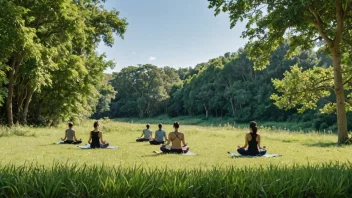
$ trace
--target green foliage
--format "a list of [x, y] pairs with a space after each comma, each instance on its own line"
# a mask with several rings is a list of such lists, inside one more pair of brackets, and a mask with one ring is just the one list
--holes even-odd
[[[332, 91], [332, 70], [328, 67], [331, 63], [331, 59], [322, 52], [306, 51], [301, 51], [290, 59], [286, 59], [285, 56], [289, 50], [288, 45], [282, 45], [270, 56], [270, 64], [265, 71], [257, 71], [253, 69], [253, 62], [248, 59], [248, 52], [243, 48], [234, 53], [227, 53], [223, 56], [218, 57], [197, 65], [193, 70], [189, 68], [176, 70], [167, 67], [162, 69], [152, 67], [160, 76], [156, 82], [148, 87], [148, 78], [143, 79], [144, 73], [148, 73], [142, 66], [125, 68], [120, 72], [114, 74], [110, 83], [118, 92], [115, 99], [111, 104], [111, 110], [95, 118], [107, 116], [112, 118], [121, 117], [142, 117], [139, 110], [146, 101], [153, 101], [151, 96], [157, 96], [163, 100], [151, 102], [153, 112], [149, 114], [144, 113], [143, 117], [158, 116], [166, 113], [170, 116], [194, 116], [208, 119], [215, 117], [232, 122], [246, 122], [253, 120], [284, 122], [302, 122], [298, 126], [305, 130], [315, 129], [319, 131], [326, 128], [314, 123], [319, 123], [327, 118], [331, 119], [328, 129], [336, 123], [336, 119], [330, 116], [333, 111], [323, 112], [328, 115], [321, 115], [317, 109], [325, 110], [331, 105], [335, 95]], [[313, 110], [300, 114], [295, 110], [288, 110], [293, 107], [303, 108], [302, 104], [304, 100], [307, 104], [304, 108]], [[308, 88], [313, 92], [305, 92], [307, 83], [312, 85]], [[325, 65], [327, 68], [313, 67], [318, 64]], [[288, 111], [283, 111], [276, 107], [280, 105]], [[312, 93], [318, 94], [313, 102]], [[182, 81], [180, 76], [188, 76]], [[153, 77], [154, 73], [150, 72], [149, 77]], [[165, 99], [157, 94], [166, 95]], [[320, 98], [321, 94], [325, 94], [324, 99]], [[290, 71], [295, 70], [295, 75]], [[330, 81], [324, 80], [331, 77]], [[291, 94], [289, 100], [287, 94]], [[275, 83], [271, 84], [273, 78]], [[308, 72], [310, 77], [306, 76]]]
[[[55, 123], [61, 120], [77, 119], [91, 115], [94, 111], [100, 97], [99, 90], [102, 85], [103, 71], [108, 67], [112, 67], [113, 63], [105, 60], [105, 55], [98, 55], [95, 51], [100, 41], [111, 47], [114, 42], [114, 34], [122, 38], [127, 26], [126, 19], [119, 19], [119, 12], [115, 10], [109, 11], [103, 7], [104, 0], [92, 1], [88, 0], [80, 1], [64, 0], [34, 1], [11, 1], [0, 1], [0, 44], [0, 51], [2, 55], [0, 62], [0, 83], [7, 86], [6, 105], [2, 110], [8, 115], [8, 124], [12, 125], [13, 120], [22, 124], [27, 124], [27, 117], [31, 123]], [[0, 104], [1, 104], [4, 92], [0, 90]], [[6, 78], [2, 79], [2, 74], [6, 74]]]
[[[275, 100], [275, 105], [281, 108], [290, 109], [298, 106], [299, 104], [298, 112], [303, 112], [308, 109], [316, 109], [318, 101], [322, 98], [325, 98], [331, 95], [331, 91], [333, 90], [333, 72], [331, 67], [329, 68], [315, 67], [307, 70], [303, 72], [301, 68], [297, 65], [291, 67], [291, 70], [284, 73], [284, 77], [282, 80], [276, 79], [273, 80], [273, 84], [278, 92], [283, 93], [281, 97], [277, 94], [272, 94], [271, 99]], [[334, 105], [331, 109], [331, 103], [328, 103], [322, 110], [323, 112], [330, 113], [334, 112], [336, 108]]]
[[148, 64], [146, 65], [139, 65], [138, 67], [130, 66], [121, 70], [122, 72], [114, 73], [113, 78], [111, 81], [112, 86], [117, 90], [116, 98], [112, 104], [112, 114], [115, 116], [129, 116], [138, 115], [139, 117], [152, 116], [160, 112], [165, 111], [164, 107], [166, 106], [173, 85], [176, 85], [180, 83], [179, 77], [175, 70], [169, 67], [161, 69], [153, 65]]
[[[297, 54], [298, 49], [307, 50], [317, 46], [317, 41], [320, 40], [320, 50], [328, 52], [332, 55], [334, 84], [333, 90], [337, 99], [335, 104], [331, 103], [325, 106], [322, 110], [324, 112], [330, 112], [336, 109], [338, 121], [339, 131], [338, 141], [341, 143], [348, 139], [347, 126], [346, 109], [350, 108], [345, 101], [350, 97], [345, 95], [344, 81], [343, 72], [345, 65], [341, 64], [342, 56], [347, 53], [351, 54], [351, 47], [348, 43], [351, 41], [350, 30], [350, 25], [352, 21], [352, 13], [351, 15], [352, 2], [348, 0], [325, 1], [309, 0], [295, 1], [297, 0], [281, 0], [277, 1], [267, 0], [209, 0], [209, 8], [215, 8], [215, 16], [222, 12], [228, 12], [230, 17], [231, 25], [232, 29], [238, 21], [247, 20], [246, 31], [242, 32], [242, 37], [250, 39], [246, 47], [250, 60], [254, 61], [254, 68], [261, 70], [267, 67], [270, 62], [271, 53], [288, 40], [291, 49], [286, 53], [287, 58]], [[315, 107], [318, 97], [324, 97], [328, 95], [327, 92], [314, 94], [311, 100], [307, 99], [303, 101], [301, 111]], [[303, 76], [314, 75], [314, 72], [305, 72]], [[275, 94], [273, 97], [277, 100], [279, 99]], [[305, 87], [304, 89], [308, 90], [312, 87]], [[278, 103], [279, 107], [286, 105]], [[288, 100], [280, 102], [287, 103]], [[329, 78], [326, 83], [329, 84]]]

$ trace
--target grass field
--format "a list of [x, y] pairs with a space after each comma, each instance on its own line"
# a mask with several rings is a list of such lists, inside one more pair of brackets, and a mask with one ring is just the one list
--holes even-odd
[[[17, 127], [10, 129], [3, 127], [0, 132], [1, 155], [0, 170], [0, 197], [349, 197], [352, 192], [352, 179], [351, 146], [336, 147], [336, 135], [312, 133], [307, 134], [261, 128], [259, 131], [263, 138], [263, 144], [267, 145], [268, 153], [278, 153], [284, 156], [276, 158], [231, 158], [226, 151], [235, 151], [238, 144], [244, 144], [244, 135], [248, 130], [224, 125], [220, 127], [208, 126], [182, 125], [180, 129], [186, 136], [186, 141], [197, 156], [167, 155], [153, 155], [152, 150], [158, 150], [160, 146], [153, 146], [148, 143], [135, 143], [135, 137], [140, 136], [145, 124], [119, 122], [108, 120], [102, 120], [99, 127], [104, 134], [104, 139], [109, 141], [111, 145], [118, 145], [119, 149], [110, 149], [82, 150], [73, 145], [54, 145], [63, 137], [66, 126], [62, 125], [57, 128], [45, 128]], [[88, 121], [74, 127], [78, 137], [87, 142], [89, 132], [92, 128], [93, 121]], [[168, 132], [172, 131], [171, 123], [164, 123], [164, 129]], [[157, 125], [152, 125], [151, 129], [155, 130]]]
[[[119, 149], [103, 150], [82, 150], [73, 145], [57, 145], [52, 143], [60, 142], [60, 137], [64, 136], [65, 125], [61, 125], [57, 128], [14, 128], [9, 131], [4, 128], [0, 132], [1, 157], [1, 164], [13, 164], [20, 165], [24, 163], [36, 163], [46, 165], [57, 163], [88, 164], [126, 167], [137, 166], [148, 168], [204, 169], [211, 168], [215, 166], [222, 167], [228, 166], [245, 167], [255, 167], [261, 165], [275, 165], [316, 164], [327, 162], [346, 162], [351, 159], [352, 146], [347, 146], [336, 147], [337, 135], [312, 133], [307, 134], [282, 131], [272, 131], [265, 129], [259, 129], [262, 139], [262, 144], [267, 146], [268, 153], [278, 153], [284, 156], [277, 158], [243, 159], [232, 159], [226, 151], [236, 151], [237, 145], [244, 143], [244, 135], [249, 130], [227, 126], [221, 127], [182, 125], [180, 129], [186, 136], [186, 141], [193, 152], [198, 154], [198, 156], [164, 155], [155, 156], [152, 151], [159, 150], [159, 146], [149, 145], [149, 143], [136, 143], [134, 139], [140, 135], [146, 124], [126, 123], [107, 120], [100, 122], [100, 129], [104, 135], [104, 139], [110, 142], [110, 145], [118, 145]], [[92, 128], [93, 121], [88, 121], [74, 127], [78, 138], [82, 138], [83, 144], [87, 143], [89, 132]], [[171, 123], [164, 123], [164, 129], [168, 132], [172, 131]], [[150, 126], [153, 131], [157, 129], [156, 125]]]

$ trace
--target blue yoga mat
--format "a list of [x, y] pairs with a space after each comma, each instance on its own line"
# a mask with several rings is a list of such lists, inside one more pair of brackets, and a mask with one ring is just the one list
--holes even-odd
[[232, 152], [228, 152], [229, 155], [233, 158], [266, 158], [264, 157], [268, 158], [277, 157], [283, 156], [280, 154], [267, 154], [260, 156], [251, 156], [243, 155], [236, 153]]

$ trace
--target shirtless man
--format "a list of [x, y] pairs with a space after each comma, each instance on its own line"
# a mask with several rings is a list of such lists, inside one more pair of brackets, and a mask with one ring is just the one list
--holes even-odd
[[[174, 126], [175, 130], [174, 132], [169, 133], [167, 143], [162, 145], [160, 149], [163, 153], [186, 153], [188, 152], [189, 148], [185, 142], [185, 137], [183, 133], [178, 131], [179, 127], [179, 122], [174, 122]], [[168, 149], [166, 146], [170, 145], [171, 142], [172, 144], [171, 149]], [[182, 142], [183, 146], [182, 148], [181, 144]]]

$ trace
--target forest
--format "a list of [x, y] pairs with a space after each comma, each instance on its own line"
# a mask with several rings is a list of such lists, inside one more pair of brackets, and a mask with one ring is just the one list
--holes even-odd
[[331, 58], [324, 53], [312, 50], [302, 50], [295, 56], [291, 58], [284, 58], [290, 47], [286, 43], [272, 53], [269, 66], [264, 70], [259, 71], [253, 69], [253, 62], [249, 60], [246, 49], [240, 49], [236, 52], [230, 52], [204, 63], [200, 63], [193, 67], [176, 69], [170, 66], [160, 67], [148, 64], [127, 67], [111, 75], [106, 74], [105, 79], [106, 87], [99, 92], [106, 97], [101, 98], [93, 118], [107, 117], [111, 118], [122, 117], [152, 117], [164, 114], [173, 117], [188, 115], [193, 116], [204, 116], [204, 120], [210, 117], [232, 117], [235, 122], [246, 122], [252, 120], [283, 122], [287, 121], [294, 122], [309, 122], [307, 126], [319, 130], [336, 130], [336, 116], [332, 113], [321, 113], [320, 108], [335, 99], [332, 91], [330, 96], [319, 99], [317, 107], [301, 113], [295, 109], [285, 110], [275, 105], [275, 95], [279, 94], [279, 82], [273, 83], [284, 78], [285, 74], [295, 68], [300, 68], [305, 72], [317, 66], [328, 68], [332, 63]]

